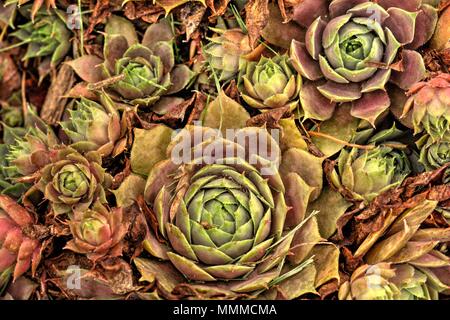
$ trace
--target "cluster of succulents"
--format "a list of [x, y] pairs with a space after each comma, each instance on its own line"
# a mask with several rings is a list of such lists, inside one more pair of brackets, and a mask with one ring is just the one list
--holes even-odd
[[[141, 2], [127, 1], [120, 5], [81, 1], [75, 5], [56, 0], [0, 0], [0, 293], [0, 299], [217, 299], [435, 300], [448, 298], [450, 291], [450, 78], [449, 4], [444, 0], [315, 0], [266, 2], [244, 1], [147, 1], [145, 13], [139, 13]], [[80, 266], [81, 287], [69, 287], [67, 278], [73, 266]], [[15, 296], [22, 285], [27, 296]]]

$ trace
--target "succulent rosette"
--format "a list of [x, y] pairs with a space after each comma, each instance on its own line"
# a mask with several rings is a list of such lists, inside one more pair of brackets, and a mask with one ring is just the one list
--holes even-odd
[[[138, 43], [137, 33], [132, 23], [127, 20], [117, 16], [110, 17], [106, 26], [106, 34], [104, 48], [104, 60], [92, 55], [86, 55], [68, 63], [80, 77], [89, 83], [95, 83], [103, 81], [103, 86], [108, 94], [115, 100], [130, 105], [148, 107], [152, 106], [163, 96], [168, 96], [183, 90], [191, 79], [193, 73], [187, 66], [182, 64], [176, 65], [173, 44], [175, 37], [172, 27], [167, 19], [163, 19], [147, 28], [141, 43]], [[169, 105], [171, 100], [167, 97], [157, 109], [164, 109], [164, 105]]]
[[450, 128], [450, 74], [445, 73], [441, 73], [427, 82], [419, 82], [412, 87], [408, 93], [410, 96], [405, 104], [403, 112], [404, 116], [411, 114], [413, 127], [415, 134], [425, 131], [434, 141], [443, 138], [449, 134]]
[[43, 140], [31, 134], [28, 134], [24, 137], [18, 137], [14, 143], [10, 145], [4, 144], [0, 144], [0, 163], [2, 166], [0, 169], [0, 193], [8, 195], [18, 199], [32, 186], [28, 183], [20, 180], [32, 175], [49, 163], [49, 147]]
[[399, 295], [400, 291], [392, 281], [392, 279], [395, 275], [395, 270], [387, 263], [381, 263], [374, 266], [364, 265], [355, 270], [351, 276], [350, 280], [344, 283], [339, 290], [339, 300], [396, 300], [396, 297]]
[[211, 68], [217, 75], [219, 81], [227, 81], [235, 77], [244, 61], [243, 56], [251, 52], [251, 50], [248, 35], [242, 32], [242, 30], [238, 28], [228, 29], [212, 28], [213, 31], [218, 34], [210, 39], [209, 38], [209, 43], [203, 47], [203, 53], [206, 59], [209, 68]]
[[68, 111], [69, 115], [66, 121], [61, 122], [61, 126], [72, 142], [72, 147], [78, 150], [89, 151], [96, 151], [103, 156], [107, 156], [114, 152], [116, 144], [119, 140], [122, 134], [122, 128], [120, 116], [116, 109], [114, 104], [110, 97], [103, 93], [101, 96], [101, 103], [84, 98], [74, 102], [75, 106]]
[[27, 130], [21, 127], [12, 128], [3, 124], [3, 144], [0, 144], [0, 161], [1, 165], [0, 172], [0, 192], [14, 197], [19, 198], [26, 190], [30, 188], [30, 185], [19, 180], [33, 175], [50, 162], [49, 158], [51, 153], [50, 149], [58, 143], [58, 139], [50, 128], [43, 123], [37, 116], [32, 109], [28, 109], [27, 116], [25, 120], [25, 124], [32, 127]]
[[[449, 238], [448, 232], [450, 228], [425, 228], [421, 226], [424, 221], [437, 207], [438, 201], [425, 200], [411, 208], [405, 210], [399, 214], [392, 211], [388, 213], [380, 229], [369, 234], [358, 247], [354, 254], [354, 258], [360, 258], [371, 267], [361, 267], [354, 272], [349, 283], [342, 284], [340, 297], [346, 299], [359, 298], [368, 299], [381, 296], [386, 298], [395, 299], [438, 299], [439, 294], [450, 294], [449, 276], [450, 270], [450, 259], [440, 249], [440, 244], [448, 242]], [[375, 283], [369, 279], [376, 277], [381, 278], [380, 287], [366, 288], [369, 283]]]
[[24, 137], [18, 137], [14, 143], [8, 146], [8, 151], [5, 158], [10, 164], [9, 168], [11, 172], [13, 172], [12, 176], [18, 177], [31, 175], [47, 164], [49, 163], [50, 146], [54, 146], [57, 141], [53, 133], [50, 130], [48, 135], [38, 129], [29, 131]]
[[[137, 133], [131, 154], [132, 169], [143, 172], [142, 161], [151, 163], [144, 192], [144, 198], [154, 211], [158, 223], [156, 233], [150, 232], [143, 245], [154, 257], [168, 261], [175, 268], [163, 276], [178, 282], [181, 274], [187, 279], [193, 282], [192, 286], [210, 293], [222, 288], [234, 295], [251, 292], [257, 295], [277, 284], [279, 289], [272, 288], [272, 294], [280, 290], [286, 297], [294, 298], [308, 292], [315, 293], [317, 287], [333, 279], [338, 280], [336, 247], [330, 244], [318, 245], [321, 239], [315, 214], [306, 209], [307, 204], [319, 196], [322, 184], [321, 158], [316, 158], [304, 149], [304, 142], [298, 134], [296, 143], [281, 146], [265, 128], [239, 126], [238, 118], [244, 123], [250, 117], [241, 106], [221, 93], [208, 107], [201, 126], [189, 126], [182, 130], [170, 141], [171, 129], [160, 125], [146, 132]], [[158, 133], [165, 138], [158, 138], [158, 142], [166, 141], [167, 149], [158, 155], [159, 161], [142, 158], [150, 140], [154, 140]], [[223, 137], [216, 128], [217, 121], [223, 121], [223, 132], [234, 127], [236, 135]], [[249, 151], [252, 147], [250, 140], [268, 147], [267, 153]], [[156, 267], [152, 260], [139, 259], [140, 268]], [[283, 123], [287, 131], [294, 133], [295, 126], [292, 119]], [[220, 105], [228, 111], [222, 114]]]
[[369, 202], [381, 193], [389, 189], [400, 185], [404, 178], [411, 173], [412, 167], [409, 159], [403, 148], [405, 146], [394, 140], [403, 135], [402, 131], [393, 126], [392, 128], [379, 132], [366, 140], [366, 144], [370, 146], [368, 149], [354, 147], [349, 150], [346, 148], [342, 149], [337, 160], [338, 164], [337, 169], [332, 176], [332, 182], [338, 189], [343, 187], [351, 192], [355, 199], [363, 200]]
[[44, 193], [45, 198], [49, 200], [55, 215], [66, 214], [70, 214], [75, 211], [85, 211], [94, 203], [98, 200], [102, 203], [106, 203], [105, 191], [111, 184], [112, 178], [101, 165], [102, 161], [99, 153], [95, 151], [90, 151], [83, 155], [71, 147], [64, 147], [56, 151], [51, 162], [42, 169], [37, 188]]
[[412, 266], [407, 264], [395, 265], [388, 263], [380, 263], [373, 265], [364, 265], [355, 270], [351, 276], [350, 280], [342, 285], [339, 290], [339, 300], [430, 300], [438, 298], [436, 292], [430, 291], [427, 283], [428, 279], [427, 275]]
[[[20, 40], [22, 44], [27, 44], [27, 50], [23, 59], [26, 60], [33, 58], [44, 58], [42, 64], [47, 66], [54, 67], [58, 65], [66, 55], [71, 47], [70, 38], [70, 32], [67, 28], [65, 23], [63, 14], [55, 10], [51, 12], [42, 9], [36, 13], [35, 19], [17, 27], [17, 31], [12, 32], [10, 35]], [[29, 7], [24, 7], [27, 16]]]
[[258, 62], [252, 61], [246, 61], [242, 68], [239, 90], [244, 101], [252, 107], [264, 111], [288, 106], [292, 111], [298, 106], [299, 100], [299, 94], [302, 84], [302, 78], [293, 67], [287, 55], [278, 55], [272, 58], [261, 57]]
[[25, 232], [26, 229], [31, 230], [36, 222], [33, 216], [24, 208], [17, 204], [16, 200], [4, 195], [0, 195], [0, 292], [4, 285], [6, 285], [10, 277], [13, 276], [14, 281], [30, 269], [34, 273], [40, 261], [41, 255], [41, 243]]
[[7, 168], [9, 167], [9, 162], [5, 159], [8, 152], [8, 147], [4, 144], [0, 144], [0, 193], [3, 194], [18, 198], [28, 189], [28, 185], [20, 183], [15, 183], [12, 179], [10, 172]]
[[433, 139], [427, 135], [424, 135], [417, 143], [417, 145], [420, 150], [420, 157], [419, 161], [425, 166], [426, 171], [430, 171], [435, 170], [441, 167], [450, 161], [450, 141], [444, 139], [437, 141], [433, 141]]
[[116, 257], [122, 254], [123, 243], [122, 240], [128, 230], [128, 225], [123, 219], [123, 210], [120, 208], [115, 208], [110, 211], [98, 201], [85, 211], [76, 211], [73, 216], [68, 222], [73, 238], [66, 244], [65, 248], [81, 254], [86, 254], [89, 259], [95, 261], [106, 256], [111, 257]]
[[407, 91], [413, 84], [423, 79], [425, 75], [425, 66], [421, 55], [414, 50], [426, 43], [432, 37], [437, 21], [437, 11], [434, 7], [419, 0], [409, 1], [400, 1], [383, 0], [377, 1], [349, 0], [320, 1], [308, 0], [300, 3], [294, 10], [294, 21], [307, 29], [304, 42], [292, 40], [291, 55], [293, 65], [301, 75], [310, 81], [304, 85], [300, 95], [302, 107], [308, 117], [319, 120], [326, 120], [331, 118], [338, 103], [352, 102], [351, 114], [355, 117], [367, 120], [372, 123], [390, 106], [390, 99], [385, 89], [386, 84], [390, 82]]

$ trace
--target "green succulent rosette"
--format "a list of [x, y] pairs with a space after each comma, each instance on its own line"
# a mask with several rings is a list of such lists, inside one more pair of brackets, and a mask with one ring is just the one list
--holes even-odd
[[261, 57], [258, 62], [252, 61], [246, 61], [242, 68], [240, 76], [240, 83], [239, 90], [244, 101], [253, 108], [263, 111], [284, 107], [289, 107], [290, 110], [294, 110], [299, 105], [299, 94], [302, 84], [302, 79], [292, 66], [290, 59], [287, 55], [278, 55], [272, 58]]
[[[330, 281], [338, 281], [337, 264], [338, 252], [335, 246], [322, 240], [316, 213], [307, 209], [308, 204], [320, 195], [322, 187], [322, 158], [315, 157], [306, 150], [306, 145], [296, 130], [293, 119], [283, 120], [284, 136], [281, 143], [265, 128], [244, 127], [249, 115], [241, 105], [220, 93], [219, 97], [208, 105], [202, 119], [202, 125], [188, 126], [172, 137], [173, 131], [162, 124], [148, 130], [135, 129], [135, 139], [131, 153], [131, 167], [135, 173], [147, 176], [143, 193], [146, 201], [155, 213], [158, 229], [149, 233], [143, 246], [153, 257], [167, 261], [164, 267], [157, 267], [161, 263], [155, 260], [140, 258], [134, 262], [147, 281], [152, 281], [148, 276], [152, 274], [165, 285], [171, 283], [171, 289], [164, 294], [176, 293], [178, 285], [188, 284], [194, 291], [200, 290], [211, 297], [223, 290], [232, 297], [238, 297], [243, 294], [275, 298], [279, 292], [289, 299], [295, 298], [307, 293], [317, 294], [316, 288]], [[268, 148], [268, 153], [250, 152], [252, 139]], [[150, 156], [146, 150], [157, 145], [167, 145]], [[126, 187], [115, 192], [116, 198], [121, 199], [120, 193], [131, 192]], [[230, 133], [230, 129], [236, 129], [234, 138], [219, 133]], [[295, 139], [285, 139], [290, 132]]]
[[0, 193], [6, 194], [13, 197], [18, 198], [32, 186], [20, 180], [33, 175], [42, 168], [49, 163], [50, 149], [58, 143], [58, 140], [52, 129], [45, 124], [35, 113], [33, 109], [29, 108], [25, 119], [25, 126], [29, 128], [28, 130], [22, 127], [10, 127], [3, 123], [3, 144], [0, 144]]
[[63, 147], [56, 151], [50, 163], [43, 168], [36, 186], [44, 195], [45, 198], [49, 201], [55, 215], [68, 214], [75, 212], [85, 212], [94, 202], [106, 203], [106, 195], [105, 191], [111, 186], [112, 178], [101, 165], [101, 157], [98, 152], [92, 151], [82, 154], [70, 147]]
[[[354, 257], [362, 260], [371, 267], [364, 266], [354, 271], [349, 283], [343, 283], [340, 289], [340, 299], [374, 299], [378, 298], [391, 299], [412, 299], [437, 300], [440, 294], [448, 295], [450, 291], [449, 275], [450, 271], [450, 260], [441, 244], [448, 242], [450, 233], [450, 228], [426, 228], [421, 225], [433, 211], [437, 209], [438, 202], [433, 200], [425, 200], [411, 208], [403, 210], [400, 214], [390, 210], [378, 231], [371, 232], [362, 242], [354, 253]], [[379, 286], [368, 287], [369, 284], [378, 284]]]
[[[370, 148], [364, 148], [354, 147], [350, 149], [346, 148], [342, 149], [337, 160], [337, 169], [332, 176], [332, 183], [338, 188], [345, 188], [350, 191], [355, 199], [362, 200], [369, 202], [381, 193], [389, 189], [400, 185], [404, 178], [410, 174], [412, 170], [412, 166], [408, 157], [404, 150], [404, 146], [394, 140], [405, 134], [394, 126], [390, 129], [384, 130], [374, 135], [368, 139], [364, 139], [357, 142], [364, 142]], [[374, 130], [369, 129], [364, 132], [360, 133], [361, 138]]]
[[[156, 102], [160, 102], [157, 108], [162, 114], [170, 104], [172, 97], [167, 97], [184, 89], [191, 80], [193, 73], [186, 65], [180, 64], [176, 65], [173, 44], [175, 37], [172, 27], [167, 19], [162, 19], [158, 22], [151, 25], [147, 28], [141, 43], [138, 43], [138, 37], [133, 25], [129, 20], [116, 16], [111, 16], [106, 25], [106, 34], [104, 46], [104, 60], [92, 55], [86, 55], [68, 63], [80, 77], [84, 81], [91, 84], [102, 82], [102, 87], [113, 100], [129, 105], [147, 107], [154, 106]], [[167, 98], [159, 101], [161, 97]]]
[[68, 111], [68, 120], [61, 122], [61, 126], [72, 142], [71, 146], [80, 151], [97, 151], [100, 155], [104, 157], [112, 154], [116, 154], [115, 147], [123, 133], [120, 116], [111, 98], [104, 93], [100, 94], [100, 103], [82, 97], [79, 101], [74, 101], [75, 106]]
[[6, 158], [8, 154], [8, 147], [4, 144], [0, 144], [0, 193], [16, 198], [19, 198], [31, 186], [28, 184], [15, 182], [13, 178], [17, 178], [16, 173], [15, 175], [15, 170], [11, 170], [10, 162]]
[[[300, 94], [302, 107], [308, 117], [318, 120], [331, 119], [339, 103], [352, 102], [352, 116], [374, 123], [379, 116], [391, 106], [391, 100], [385, 88], [388, 82], [404, 90], [408, 90], [413, 85], [424, 78], [426, 74], [425, 65], [421, 55], [415, 50], [431, 39], [437, 23], [438, 10], [425, 1], [381, 0], [376, 1], [358, 0], [343, 0], [323, 1], [307, 0], [294, 7], [293, 20], [306, 29], [303, 41], [293, 40], [290, 53], [293, 65], [307, 81]], [[401, 68], [397, 67], [400, 62]]]
[[[67, 54], [71, 48], [70, 37], [70, 32], [67, 28], [64, 19], [64, 14], [57, 10], [47, 11], [42, 9], [35, 13], [34, 20], [21, 25], [17, 26], [17, 30], [9, 34], [21, 41], [21, 44], [27, 44], [27, 50], [23, 58], [25, 60], [36, 58], [43, 58], [41, 64], [53, 67], [57, 66]], [[24, 6], [24, 14], [28, 16], [30, 8]]]
[[450, 161], [450, 141], [444, 139], [437, 141], [433, 141], [433, 139], [427, 135], [425, 135], [420, 139], [418, 140], [417, 145], [420, 151], [420, 156], [419, 160], [424, 166], [426, 171], [432, 171], [437, 169], [441, 167]]

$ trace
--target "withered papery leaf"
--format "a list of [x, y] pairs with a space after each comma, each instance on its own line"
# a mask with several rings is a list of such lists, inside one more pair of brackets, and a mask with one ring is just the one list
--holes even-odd
[[231, 0], [221, 0], [217, 1], [211, 0], [206, 0], [206, 5], [209, 7], [212, 12], [213, 13], [209, 16], [209, 20], [213, 20], [218, 16], [219, 16], [223, 15], [226, 11], [227, 8], [230, 1]]
[[182, 8], [180, 14], [180, 19], [184, 28], [184, 32], [186, 33], [186, 41], [190, 40], [192, 35], [198, 28], [207, 10], [205, 6], [199, 4], [192, 6], [187, 6]]
[[141, 258], [134, 259], [134, 263], [141, 275], [139, 281], [144, 282], [153, 283], [156, 281], [158, 287], [162, 294], [166, 296], [171, 296], [172, 292], [176, 287], [176, 286], [184, 281], [184, 278], [170, 263], [147, 259]]
[[151, 23], [156, 23], [159, 17], [164, 14], [164, 9], [158, 5], [152, 5], [148, 3], [134, 2], [127, 2], [124, 7], [124, 14], [128, 19], [132, 20], [141, 19], [146, 22]]
[[250, 40], [250, 45], [254, 48], [258, 44], [257, 42], [261, 34], [262, 30], [267, 24], [269, 15], [268, 0], [249, 0], [245, 7], [246, 13], [246, 23]]

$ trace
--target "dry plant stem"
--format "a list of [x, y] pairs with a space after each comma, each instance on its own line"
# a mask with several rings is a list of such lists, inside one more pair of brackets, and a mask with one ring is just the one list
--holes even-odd
[[125, 77], [124, 73], [119, 75], [99, 82], [89, 85], [88, 89], [89, 88], [91, 90], [99, 90], [105, 87], [120, 81], [124, 79]]
[[22, 106], [23, 114], [26, 115], [27, 113], [26, 87], [26, 73], [24, 70], [22, 73], [21, 86], [21, 90]]
[[75, 80], [73, 72], [70, 66], [63, 64], [60, 69], [56, 76], [52, 75], [53, 80], [46, 97], [44, 103], [42, 107], [41, 114], [42, 119], [49, 124], [56, 124], [60, 120], [64, 110], [68, 98], [64, 98], [65, 94], [71, 89], [73, 85]]
[[8, 26], [2, 23], [0, 23], [0, 30], [1, 28], [0, 37], [0, 42], [2, 42], [5, 35], [7, 31], [8, 27]]

